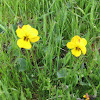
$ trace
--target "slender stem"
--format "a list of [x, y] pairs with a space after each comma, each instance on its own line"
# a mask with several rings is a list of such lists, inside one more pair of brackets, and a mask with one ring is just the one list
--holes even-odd
[[33, 49], [31, 47], [31, 51], [30, 49], [32, 55], [32, 59], [35, 67], [36, 65], [34, 57]]
[[37, 68], [39, 77], [41, 77], [41, 74], [38, 66], [36, 62], [36, 59], [34, 59], [34, 55], [32, 47], [31, 50], [30, 50], [32, 54], [32, 56], [33, 62], [35, 67]]

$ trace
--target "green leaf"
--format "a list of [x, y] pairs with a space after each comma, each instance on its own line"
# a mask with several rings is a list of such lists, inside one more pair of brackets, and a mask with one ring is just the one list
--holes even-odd
[[26, 90], [26, 97], [27, 97], [31, 99], [32, 98], [32, 94], [29, 88], [24, 89]]
[[60, 69], [57, 73], [57, 77], [60, 78], [65, 78], [67, 75], [67, 68], [64, 68]]
[[14, 48], [11, 44], [9, 47], [8, 45], [7, 52], [9, 55], [12, 51], [13, 55], [11, 56], [17, 56], [18, 57], [19, 56], [19, 52], [15, 46]]
[[24, 97], [24, 93], [21, 87], [21, 91], [20, 100], [27, 100], [25, 96]]
[[24, 58], [17, 58], [15, 62], [15, 66], [19, 72], [25, 71], [27, 68], [28, 67], [27, 62]]
[[4, 31], [2, 30], [4, 29], [0, 28], [0, 33]]
[[7, 31], [5, 27], [4, 26], [0, 24], [0, 30], [1, 32], [4, 31], [6, 32]]
[[64, 66], [68, 63], [71, 58], [71, 54], [72, 53], [68, 52], [65, 57], [61, 59], [61, 60], [64, 65]]

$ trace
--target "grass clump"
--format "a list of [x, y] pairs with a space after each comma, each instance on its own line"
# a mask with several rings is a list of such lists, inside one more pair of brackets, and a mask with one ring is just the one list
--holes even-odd
[[[11, 0], [13, 1], [7, 0], [1, 0], [0, 3], [0, 61], [0, 100], [40, 100], [75, 100], [82, 99], [87, 92], [90, 97], [91, 96], [97, 100], [100, 100], [100, 34], [99, 36], [100, 30], [100, 13], [99, 15], [100, 9], [100, 4], [99, 0], [59, 0]], [[32, 48], [27, 50], [28, 49], [18, 48], [17, 43], [18, 38], [16, 34], [16, 29], [20, 22], [23, 26], [29, 24], [34, 28], [38, 30], [39, 35], [40, 39], [37, 43], [32, 44]], [[76, 35], [77, 35], [87, 40], [87, 44], [86, 46], [87, 50], [86, 55], [82, 55], [78, 58], [74, 56], [66, 46], [66, 44]]]

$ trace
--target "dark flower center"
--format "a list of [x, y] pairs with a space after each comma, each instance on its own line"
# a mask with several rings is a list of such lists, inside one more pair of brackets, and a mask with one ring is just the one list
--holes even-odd
[[82, 50], [78, 47], [74, 48], [79, 51]]
[[24, 41], [28, 41], [29, 39], [26, 35], [24, 38]]

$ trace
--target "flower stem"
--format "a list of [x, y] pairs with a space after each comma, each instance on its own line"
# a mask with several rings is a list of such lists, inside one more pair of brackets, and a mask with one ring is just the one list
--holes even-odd
[[32, 47], [31, 50], [30, 50], [32, 55], [32, 59], [35, 67], [36, 65], [33, 52]]

